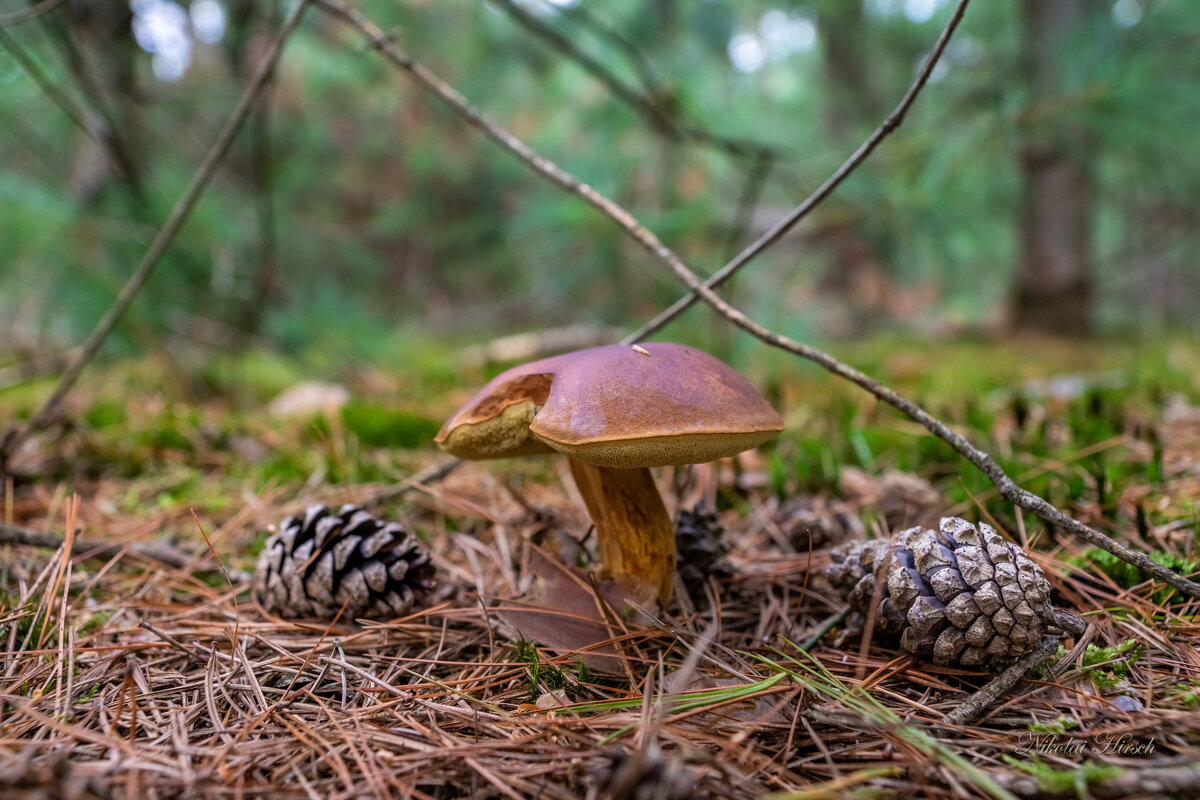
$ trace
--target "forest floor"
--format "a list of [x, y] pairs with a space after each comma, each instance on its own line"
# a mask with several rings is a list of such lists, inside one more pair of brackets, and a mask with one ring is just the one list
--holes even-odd
[[[363, 797], [718, 798], [1196, 796], [1200, 789], [1200, 633], [1196, 603], [1014, 510], [947, 447], [854, 388], [773, 354], [751, 353], [743, 369], [784, 413], [788, 431], [762, 450], [725, 463], [657, 475], [670, 511], [715, 504], [729, 553], [706, 574], [688, 576], [673, 607], [616, 632], [602, 665], [552, 648], [555, 624], [515, 631], [502, 612], [515, 597], [553, 609], [575, 601], [529, 542], [591, 560], [588, 524], [564, 464], [551, 457], [461, 467], [438, 482], [413, 483], [410, 476], [446, 460], [429, 443], [442, 418], [496, 368], [456, 367], [452, 354], [412, 350], [396, 370], [347, 364], [321, 370], [349, 394], [340, 411], [286, 414], [270, 400], [316, 371], [267, 355], [121, 361], [97, 368], [74, 393], [50, 430], [33, 438], [15, 459], [0, 505], [6, 538], [18, 527], [70, 540], [59, 549], [0, 545], [0, 789], [5, 797]], [[1020, 482], [1076, 516], [1193, 577], [1200, 534], [1200, 346], [1169, 340], [1153, 344], [863, 344], [846, 358], [900, 389], [982, 445]], [[1085, 617], [1089, 628], [971, 725], [949, 726], [941, 718], [991, 678], [985, 670], [933, 666], [898, 651], [894, 642], [844, 636], [823, 573], [831, 546], [946, 515], [987, 521], [1030, 550], [1051, 579], [1056, 603]], [[252, 597], [250, 578], [269, 527], [312, 504], [356, 503], [419, 534], [439, 568], [439, 589], [402, 620], [288, 620], [265, 612]], [[54, 384], [47, 376], [0, 383], [0, 422], [28, 415]]]

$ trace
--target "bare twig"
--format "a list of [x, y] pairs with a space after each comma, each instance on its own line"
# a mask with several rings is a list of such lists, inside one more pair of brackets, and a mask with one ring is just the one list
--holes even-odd
[[1020, 797], [1042, 800], [1079, 797], [1084, 795], [1102, 800], [1131, 797], [1196, 797], [1200, 792], [1200, 762], [1173, 766], [1153, 767], [1140, 766], [1124, 770], [1117, 774], [1087, 782], [1085, 787], [1073, 785], [1069, 788], [1059, 788], [1040, 785], [1036, 777], [1032, 775], [999, 776], [999, 780], [1006, 789]]
[[105, 133], [101, 125], [88, 118], [89, 114], [80, 108], [70, 96], [56, 85], [25, 49], [0, 26], [0, 44], [13, 58], [54, 104], [82, 131], [95, 142], [104, 143]]
[[757, 159], [779, 157], [778, 149], [759, 143], [726, 137], [702, 127], [681, 123], [653, 97], [627, 84], [595, 58], [580, 48], [566, 36], [531, 13], [514, 0], [495, 0], [498, 4], [519, 24], [575, 62], [602, 84], [616, 97], [647, 119], [656, 131], [674, 140], [690, 140], [709, 146], [733, 156]]
[[[91, 557], [102, 558], [113, 558], [127, 551], [139, 556], [151, 559], [176, 568], [184, 567], [192, 561], [191, 556], [169, 545], [158, 543], [136, 544], [129, 546], [82, 540], [75, 540], [73, 544], [73, 552]], [[66, 542], [65, 538], [54, 534], [42, 533], [21, 527], [0, 522], [0, 544], [7, 544], [56, 550]]]
[[[881, 142], [901, 125], [908, 111], [926, 84], [950, 39], [960, 23], [970, 0], [960, 0], [916, 78], [897, 106], [862, 144], [828, 179], [791, 212], [719, 270], [706, 279], [705, 286], [709, 288], [718, 287], [769, 247], [779, 240], [837, 189], [839, 185], [863, 163]], [[627, 344], [635, 343], [655, 333], [688, 308], [700, 297], [694, 289], [621, 342]]]
[[614, 27], [593, 13], [584, 5], [558, 5], [549, 0], [539, 0], [542, 6], [574, 22], [578, 27], [590, 29], [593, 33], [608, 40], [619, 49], [625, 52], [633, 64], [645, 91], [656, 94], [660, 89], [661, 82], [655, 69], [645, 54], [636, 44]]
[[1048, 660], [1057, 648], [1060, 641], [1058, 637], [1049, 636], [1044, 638], [1039, 647], [1027, 654], [987, 683], [980, 689], [944, 716], [944, 722], [950, 725], [963, 725], [973, 722], [1001, 697], [1011, 690], [1025, 675]]
[[[341, 0], [313, 0], [329, 12], [359, 30], [386, 58], [409, 74], [421, 86], [434, 94], [467, 122], [548, 181], [584, 200], [605, 215], [723, 317], [767, 344], [806, 359], [851, 382], [912, 418], [982, 471], [1005, 499], [1157, 578], [1199, 599], [1200, 585], [1069, 516], [1039, 496], [1016, 485], [992, 457], [913, 402], [884, 385], [817, 348], [785, 337], [754, 321], [719, 297], [696, 276], [680, 257], [634, 217], [629, 211], [544, 157], [487, 116], [435, 74], [403, 52], [381, 29]], [[969, 0], [962, 0], [953, 18], [960, 18]]]
[[286, 19], [226, 124], [209, 150], [184, 194], [177, 202], [168, 219], [158, 233], [132, 275], [123, 287], [117, 299], [83, 345], [79, 354], [65, 371], [55, 389], [36, 414], [26, 425], [12, 428], [0, 443], [0, 470], [4, 467], [7, 459], [30, 434], [41, 429], [47, 422], [88, 363], [95, 357], [105, 340], [144, 285], [163, 254], [185, 222], [254, 106], [271, 75], [287, 40], [298, 25], [310, 0], [300, 0]]
[[67, 0], [43, 0], [41, 2], [22, 10], [0, 15], [0, 27], [6, 27], [29, 21], [54, 10], [64, 4]]

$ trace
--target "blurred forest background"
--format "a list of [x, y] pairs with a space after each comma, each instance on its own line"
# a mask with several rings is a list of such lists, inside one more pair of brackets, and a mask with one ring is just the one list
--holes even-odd
[[[1200, 331], [1200, 152], [1195, 143], [1200, 111], [1200, 7], [1185, 0], [1026, 0], [974, 5], [904, 126], [829, 201], [732, 284], [728, 296], [755, 318], [801, 340], [897, 331], [932, 337], [1012, 331], [1141, 336]], [[439, 107], [329, 17], [313, 12], [288, 47], [269, 95], [106, 352], [120, 353], [184, 342], [219, 348], [254, 346], [336, 362], [388, 358], [419, 343], [484, 341], [507, 332], [579, 324], [630, 330], [679, 295], [679, 288], [606, 219], [535, 177]], [[405, 2], [362, 1], [359, 6], [410, 51], [532, 145], [626, 206], [701, 271], [713, 271], [818, 186], [886, 115], [906, 90], [952, 8], [944, 0], [820, 0], [796, 5], [740, 0]], [[195, 170], [289, 4], [272, 0], [133, 0], [129, 3], [68, 0], [1, 29], [0, 67], [0, 351], [45, 354], [77, 343], [101, 316]], [[721, 324], [695, 310], [667, 337], [690, 339], [734, 357]], [[9, 1], [2, 14], [20, 18], [27, 6]]]

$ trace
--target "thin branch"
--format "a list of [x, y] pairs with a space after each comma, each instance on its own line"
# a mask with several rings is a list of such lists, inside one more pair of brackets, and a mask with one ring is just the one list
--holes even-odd
[[[706, 279], [705, 286], [709, 288], [718, 287], [786, 234], [829, 196], [866, 160], [879, 144], [901, 125], [908, 111], [926, 84], [954, 32], [960, 23], [970, 0], [960, 0], [916, 78], [897, 106], [851, 156], [819, 187], [791, 212], [719, 270]], [[635, 343], [655, 333], [697, 301], [699, 294], [693, 290], [622, 341], [625, 345]]]
[[100, 127], [89, 120], [87, 112], [81, 110], [68, 94], [58, 87], [18, 42], [14, 39], [0, 25], [0, 44], [14, 59], [54, 104], [58, 106], [68, 118], [90, 138], [100, 144], [104, 143], [105, 133]]
[[[44, 94], [86, 135], [104, 149], [112, 163], [123, 173], [134, 197], [144, 206], [145, 201], [134, 162], [120, 137], [115, 134], [110, 117], [103, 110], [98, 102], [93, 102], [94, 108], [84, 108], [64, 90], [58, 86], [17, 40], [0, 26], [0, 46], [8, 51]], [[70, 57], [66, 57], [69, 68], [78, 80], [81, 71], [78, 66]], [[69, 43], [69, 39], [62, 39], [66, 35], [59, 29], [59, 39]], [[83, 68], [82, 72], [85, 76], [88, 71]]]
[[[98, 558], [112, 558], [128, 552], [177, 568], [188, 566], [193, 560], [191, 556], [170, 545], [155, 543], [135, 544], [131, 546], [109, 544], [100, 542], [75, 540], [73, 544], [73, 553]], [[47, 533], [42, 533], [18, 526], [10, 525], [0, 522], [0, 545], [15, 545], [55, 550], [64, 544], [64, 537]]]
[[[272, 134], [272, 94], [268, 88], [260, 102], [252, 123], [251, 174], [256, 202], [257, 240], [256, 270], [253, 276], [250, 300], [241, 313], [241, 330], [247, 335], [259, 333], [278, 280], [277, 245], [277, 230], [274, 197], [275, 171], [275, 153]], [[272, 2], [265, 14], [268, 24], [273, 23], [278, 16], [278, 2]]]
[[1167, 766], [1143, 766], [1131, 767], [1111, 776], [1104, 776], [1086, 782], [1086, 786], [1074, 784], [1067, 788], [1041, 785], [1034, 775], [1013, 774], [996, 776], [1004, 787], [1019, 797], [1040, 800], [1070, 799], [1085, 796], [1102, 800], [1114, 800], [1133, 796], [1148, 797], [1200, 797], [1200, 762]]
[[946, 724], [958, 726], [971, 723], [981, 715], [1001, 697], [1008, 693], [1014, 686], [1032, 670], [1046, 662], [1057, 649], [1060, 639], [1054, 636], [1049, 636], [1044, 638], [1038, 648], [1024, 656], [1012, 665], [986, 683], [983, 687], [965, 700], [944, 716], [943, 720]]
[[7, 27], [29, 21], [54, 10], [64, 4], [67, 0], [45, 0], [22, 10], [0, 15], [0, 27]]
[[163, 254], [187, 220], [191, 212], [256, 103], [272, 73], [287, 40], [297, 27], [310, 1], [300, 0], [283, 24], [229, 119], [206, 155], [187, 189], [177, 202], [168, 219], [158, 233], [132, 275], [123, 287], [117, 299], [83, 345], [79, 354], [63, 374], [53, 392], [36, 414], [26, 425], [12, 428], [0, 443], [0, 469], [23, 441], [32, 433], [43, 428], [88, 363], [95, 357], [105, 340], [144, 285]]
[[590, 54], [584, 51], [560, 32], [529, 12], [514, 0], [495, 0], [515, 21], [575, 62], [602, 84], [616, 97], [646, 118], [655, 130], [676, 141], [691, 140], [714, 148], [733, 156], [754, 158], [769, 157], [777, 158], [780, 154], [775, 148], [759, 143], [726, 137], [699, 126], [682, 124], [652, 97], [628, 85]]
[[661, 81], [651, 62], [637, 45], [611, 25], [598, 17], [581, 4], [571, 5], [557, 5], [549, 0], [539, 0], [542, 6], [574, 22], [577, 26], [589, 28], [597, 35], [607, 39], [626, 53], [633, 64], [645, 91], [653, 94], [659, 91]]
[[[1101, 548], [1193, 597], [1200, 598], [1200, 585], [1067, 515], [1039, 496], [1017, 486], [992, 457], [913, 402], [861, 372], [818, 349], [779, 334], [754, 321], [719, 297], [697, 277], [681, 258], [635, 218], [629, 211], [531, 149], [528, 145], [482, 113], [454, 88], [398, 48], [382, 30], [341, 0], [313, 0], [325, 10], [360, 31], [377, 50], [471, 125], [549, 182], [586, 201], [612, 221], [728, 321], [770, 345], [806, 359], [855, 384], [912, 418], [982, 471], [997, 488], [1001, 496], [1051, 524], [1068, 531], [1088, 543]], [[969, 0], [962, 0], [954, 15], [959, 19]]]

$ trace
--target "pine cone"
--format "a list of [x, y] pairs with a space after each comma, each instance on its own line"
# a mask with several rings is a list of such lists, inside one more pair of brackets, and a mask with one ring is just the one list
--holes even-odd
[[689, 596], [695, 598], [702, 595], [709, 575], [724, 578], [732, 575], [732, 569], [725, 557], [731, 548], [723, 539], [723, 529], [715, 512], [699, 504], [690, 511], [682, 509], [678, 512], [676, 523], [676, 539], [678, 572]]
[[418, 540], [397, 523], [382, 523], [367, 512], [352, 505], [344, 505], [336, 515], [323, 505], [310, 505], [303, 517], [289, 517], [267, 542], [259, 558], [255, 578], [255, 595], [264, 608], [287, 617], [333, 617], [341, 611], [341, 619], [370, 618], [389, 618], [405, 614], [432, 590], [435, 568]]
[[939, 532], [917, 527], [900, 532], [892, 539], [853, 543], [834, 549], [828, 575], [833, 586], [845, 592], [852, 607], [861, 612], [868, 611], [876, 585], [881, 589], [876, 626], [880, 632], [899, 636], [901, 649], [943, 665], [980, 666], [1023, 655], [1036, 647], [1046, 633], [1055, 633], [1068, 615], [1049, 604], [1050, 587], [1042, 570], [1017, 546], [1004, 540], [993, 528], [981, 522], [978, 527], [960, 518], [942, 518]]
[[816, 496], [800, 495], [787, 500], [772, 514], [773, 521], [797, 552], [806, 553], [814, 548], [862, 537], [865, 533], [861, 520], [856, 515]]
[[874, 507], [883, 517], [891, 531], [899, 530], [915, 525], [929, 522], [937, 518], [937, 513], [945, 504], [938, 492], [928, 481], [919, 475], [889, 469], [878, 477], [872, 476], [863, 470], [844, 466], [839, 475], [838, 490], [845, 499], [858, 505]]
[[602, 798], [622, 797], [628, 800], [688, 800], [697, 796], [699, 777], [675, 754], [669, 757], [658, 746], [653, 746], [643, 753], [628, 753], [615, 748], [604, 752], [610, 762], [591, 771], [598, 791], [588, 795]]

